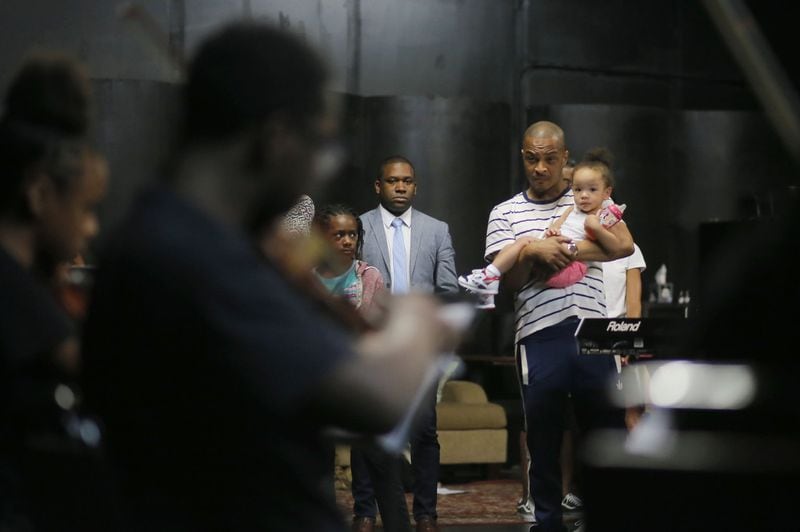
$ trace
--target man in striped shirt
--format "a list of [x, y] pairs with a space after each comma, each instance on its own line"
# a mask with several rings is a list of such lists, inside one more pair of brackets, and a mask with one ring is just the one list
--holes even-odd
[[[623, 244], [621, 252], [614, 254], [606, 252], [595, 242], [589, 240], [573, 243], [563, 235], [540, 239], [545, 230], [575, 201], [569, 183], [562, 178], [562, 170], [568, 158], [563, 130], [554, 123], [544, 121], [532, 124], [524, 134], [521, 152], [528, 188], [493, 208], [488, 221], [485, 256], [488, 261], [499, 251], [522, 236], [533, 236], [536, 240], [524, 247], [516, 266], [502, 278], [504, 288], [515, 292], [515, 339], [517, 347], [517, 366], [524, 408], [528, 450], [530, 454], [529, 481], [535, 507], [535, 517], [541, 531], [562, 530], [561, 481], [559, 458], [563, 428], [563, 416], [568, 395], [572, 396], [579, 428], [585, 431], [594, 427], [612, 424], [624, 427], [622, 413], [611, 409], [605, 395], [608, 380], [616, 370], [612, 356], [579, 356], [574, 334], [580, 317], [606, 317], [601, 262], [630, 255], [633, 251], [633, 239], [623, 222], [616, 231]], [[586, 276], [579, 282], [564, 288], [549, 288], [543, 282], [547, 276], [565, 267], [574, 260], [584, 261], [588, 267]]]

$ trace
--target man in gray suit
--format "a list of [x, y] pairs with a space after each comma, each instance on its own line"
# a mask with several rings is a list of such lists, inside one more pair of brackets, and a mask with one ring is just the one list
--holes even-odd
[[[447, 224], [411, 208], [416, 192], [416, 178], [413, 164], [404, 157], [394, 156], [386, 159], [380, 164], [378, 177], [373, 185], [381, 205], [361, 215], [364, 228], [363, 260], [378, 268], [392, 293], [399, 294], [410, 292], [458, 292], [454, 249]], [[421, 417], [418, 428], [411, 437], [411, 454], [414, 477], [414, 493], [413, 512], [418, 532], [436, 531], [436, 507], [439, 466], [439, 447], [436, 428], [435, 395]], [[357, 519], [371, 511], [374, 518], [374, 507], [369, 479], [357, 457], [353, 472], [354, 511]]]
[[[416, 194], [416, 179], [413, 166], [406, 158], [395, 156], [382, 161], [380, 168], [380, 173], [374, 184], [380, 203], [378, 207], [361, 215], [365, 231], [363, 252], [364, 260], [379, 269], [393, 293], [400, 293], [409, 291], [432, 292], [459, 292], [455, 270], [455, 254], [447, 224], [411, 207]], [[392, 253], [395, 231], [392, 222], [396, 217], [403, 221], [401, 228], [407, 253], [406, 279], [395, 279], [393, 275]], [[397, 283], [406, 283], [398, 288]]]

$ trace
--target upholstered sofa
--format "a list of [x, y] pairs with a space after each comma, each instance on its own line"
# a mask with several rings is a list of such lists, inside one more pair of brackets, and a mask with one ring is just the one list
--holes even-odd
[[442, 386], [441, 398], [437, 405], [437, 415], [438, 437], [441, 449], [440, 464], [480, 464], [505, 463], [507, 458], [507, 421], [505, 411], [502, 406], [489, 402], [484, 389], [477, 383], [461, 380], [449, 380]]
[[[450, 380], [441, 385], [440, 398], [436, 406], [438, 435], [441, 450], [440, 455], [440, 463], [445, 465], [454, 464], [498, 464], [505, 463], [507, 459], [507, 421], [505, 411], [500, 405], [489, 402], [484, 389], [477, 383], [460, 380]], [[336, 457], [336, 475], [337, 483], [349, 484], [349, 447], [342, 445], [337, 448]]]

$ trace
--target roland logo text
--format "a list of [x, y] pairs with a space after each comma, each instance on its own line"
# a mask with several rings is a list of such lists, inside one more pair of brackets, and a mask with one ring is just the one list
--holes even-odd
[[621, 332], [637, 332], [640, 326], [641, 321], [633, 322], [635, 323], [627, 322], [618, 322], [613, 320], [608, 323], [606, 331]]

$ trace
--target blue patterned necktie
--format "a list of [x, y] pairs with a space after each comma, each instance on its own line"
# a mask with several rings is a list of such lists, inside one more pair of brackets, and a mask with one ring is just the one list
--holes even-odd
[[392, 222], [392, 226], [394, 231], [392, 249], [392, 260], [393, 264], [392, 279], [392, 293], [400, 294], [408, 292], [408, 281], [406, 252], [402, 229], [403, 221], [399, 218], [395, 218]]

